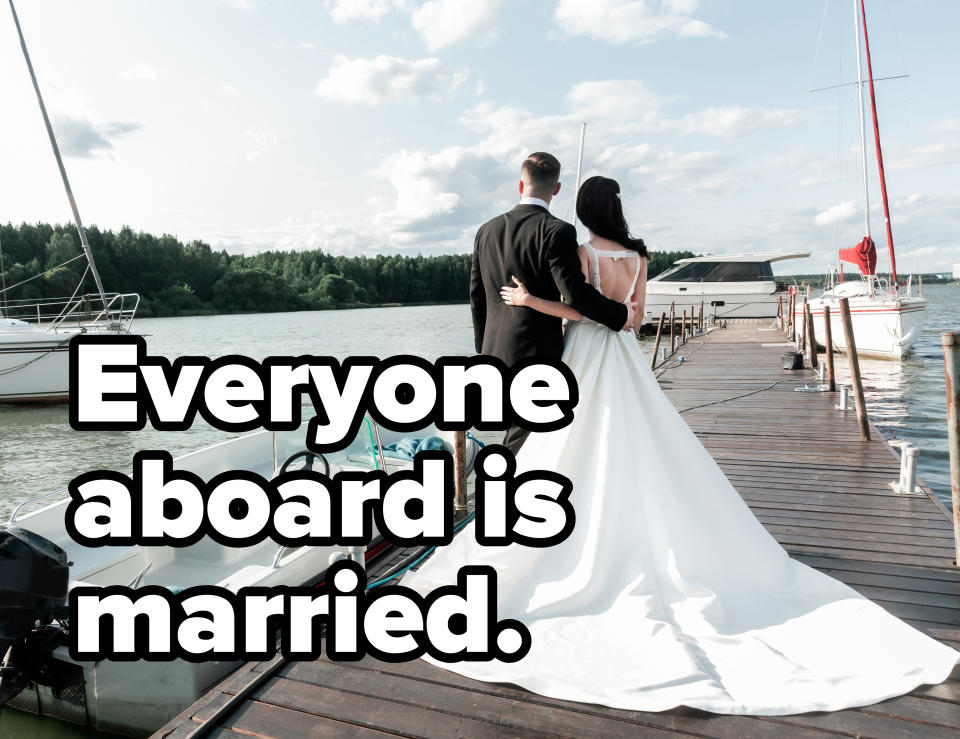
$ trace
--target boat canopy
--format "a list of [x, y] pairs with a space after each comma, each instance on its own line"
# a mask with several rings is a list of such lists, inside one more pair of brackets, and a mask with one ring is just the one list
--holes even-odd
[[762, 252], [735, 254], [727, 254], [707, 255], [676, 260], [673, 265], [680, 265], [697, 262], [771, 262], [789, 259], [810, 257], [811, 253], [807, 252]]

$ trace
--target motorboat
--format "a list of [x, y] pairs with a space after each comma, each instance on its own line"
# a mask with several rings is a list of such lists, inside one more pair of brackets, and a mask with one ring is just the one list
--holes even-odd
[[[54, 571], [68, 569], [59, 576], [68, 578], [69, 588], [79, 585], [139, 587], [158, 584], [175, 591], [197, 585], [216, 585], [234, 592], [246, 586], [311, 585], [320, 582], [332, 561], [348, 556], [369, 560], [389, 546], [376, 529], [365, 547], [307, 546], [289, 549], [268, 539], [251, 547], [227, 547], [207, 537], [190, 546], [118, 546], [84, 547], [71, 539], [64, 525], [69, 496], [66, 490], [58, 490], [23, 504], [14, 511], [5, 529], [0, 527], [0, 660], [8, 653], [0, 679], [0, 706], [7, 698], [7, 707], [52, 717], [105, 731], [134, 736], [148, 735], [202, 696], [210, 687], [236, 668], [240, 663], [217, 661], [121, 661], [77, 662], [70, 658], [66, 645], [55, 641], [50, 651], [32, 647], [30, 664], [18, 666], [6, 648], [21, 638], [23, 628], [35, 632], [36, 613], [54, 607], [55, 593], [42, 593], [44, 585], [32, 585], [28, 580], [48, 583], [57, 577], [31, 578], [31, 563], [39, 560]], [[258, 431], [181, 456], [174, 461], [174, 468], [193, 472], [205, 480], [228, 470], [247, 470], [268, 479], [285, 470], [297, 469], [288, 463], [304, 454], [307, 424], [296, 430], [279, 432]], [[454, 434], [429, 427], [413, 432], [393, 432], [366, 417], [350, 447], [338, 452], [318, 456], [331, 478], [340, 472], [382, 470], [389, 473], [413, 467], [413, 460], [403, 454], [412, 439], [440, 438], [446, 451], [453, 452]], [[466, 471], [470, 471], [480, 443], [468, 436], [466, 444]], [[59, 546], [59, 564], [51, 563]], [[56, 621], [49, 628], [56, 634]]]
[[672, 305], [676, 316], [680, 316], [686, 309], [688, 316], [698, 315], [702, 304], [705, 317], [715, 315], [719, 318], [753, 318], [776, 317], [780, 308], [782, 294], [778, 289], [772, 266], [772, 262], [810, 257], [810, 252], [763, 252], [701, 256], [677, 260], [672, 268], [647, 281], [644, 323], [656, 323], [662, 313], [669, 317]]

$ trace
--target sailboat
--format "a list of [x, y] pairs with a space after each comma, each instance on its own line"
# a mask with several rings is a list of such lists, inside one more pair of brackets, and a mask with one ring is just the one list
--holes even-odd
[[[139, 295], [105, 292], [68, 178], [28, 51], [13, 1], [8, 0], [23, 53], [80, 239], [87, 267], [73, 295], [68, 298], [52, 298], [37, 300], [6, 300], [6, 293], [10, 288], [3, 286], [3, 299], [0, 303], [0, 402], [28, 402], [65, 400], [68, 396], [68, 345], [71, 338], [79, 333], [125, 333], [129, 331], [139, 303]], [[93, 278], [98, 292], [93, 296], [77, 294], [88, 272]]]
[[[867, 29], [864, 0], [853, 0], [858, 83], [858, 104], [864, 201], [865, 235], [857, 246], [839, 249], [839, 259], [859, 267], [861, 280], [841, 281], [830, 285], [822, 295], [809, 301], [816, 339], [819, 344], [825, 344], [824, 307], [830, 307], [832, 339], [836, 349], [846, 350], [839, 300], [848, 297], [857, 352], [861, 356], [883, 359], [900, 360], [908, 352], [921, 332], [925, 314], [926, 302], [921, 295], [913, 295], [911, 279], [902, 289], [898, 279], [876, 105], [874, 82]], [[877, 252], [871, 233], [864, 108], [860, 34], [862, 27], [873, 127], [890, 261], [889, 280], [876, 275]], [[803, 304], [798, 301], [795, 320], [802, 321]]]

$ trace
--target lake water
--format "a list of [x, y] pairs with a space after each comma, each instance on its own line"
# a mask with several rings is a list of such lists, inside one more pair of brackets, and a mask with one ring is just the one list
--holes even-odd
[[[353, 310], [137, 320], [136, 331], [147, 336], [149, 352], [166, 356], [243, 354], [259, 360], [271, 355], [330, 355], [341, 359], [351, 355], [391, 356], [397, 354], [415, 354], [431, 360], [442, 356], [474, 353], [470, 313], [466, 304]], [[135, 450], [163, 448], [177, 455], [232, 437], [199, 422], [189, 431], [161, 433], [150, 429], [136, 432], [79, 432], [69, 429], [66, 406], [0, 406], [0, 521], [5, 520], [18, 503], [62, 486], [78, 474], [95, 469], [128, 470]], [[873, 420], [888, 436], [909, 439], [920, 446], [920, 472], [925, 481], [949, 507], [950, 494], [946, 434], [943, 359], [939, 332], [960, 327], [960, 289], [953, 285], [928, 286], [927, 325], [913, 352], [902, 364], [867, 360], [860, 362]], [[53, 722], [6, 712], [0, 715], [0, 736], [36, 738], [90, 736], [94, 734]], [[837, 366], [840, 379], [846, 378], [846, 359], [838, 356]], [[652, 336], [640, 339], [650, 350]]]

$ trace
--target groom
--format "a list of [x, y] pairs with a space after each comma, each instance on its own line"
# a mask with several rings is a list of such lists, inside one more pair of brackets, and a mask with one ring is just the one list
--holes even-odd
[[[494, 356], [509, 365], [526, 358], [539, 356], [560, 359], [563, 347], [562, 320], [527, 308], [508, 306], [500, 297], [500, 286], [512, 284], [511, 278], [516, 275], [532, 295], [549, 300], [563, 300], [584, 315], [616, 331], [631, 327], [635, 321], [636, 303], [627, 305], [605, 298], [585, 281], [578, 256], [576, 230], [574, 226], [550, 214], [549, 203], [560, 190], [560, 162], [550, 153], [535, 152], [523, 162], [519, 184], [520, 202], [511, 210], [483, 224], [476, 234], [471, 270], [470, 297], [477, 352]], [[503, 442], [513, 453], [517, 453], [529, 431], [515, 426], [508, 429]]]

